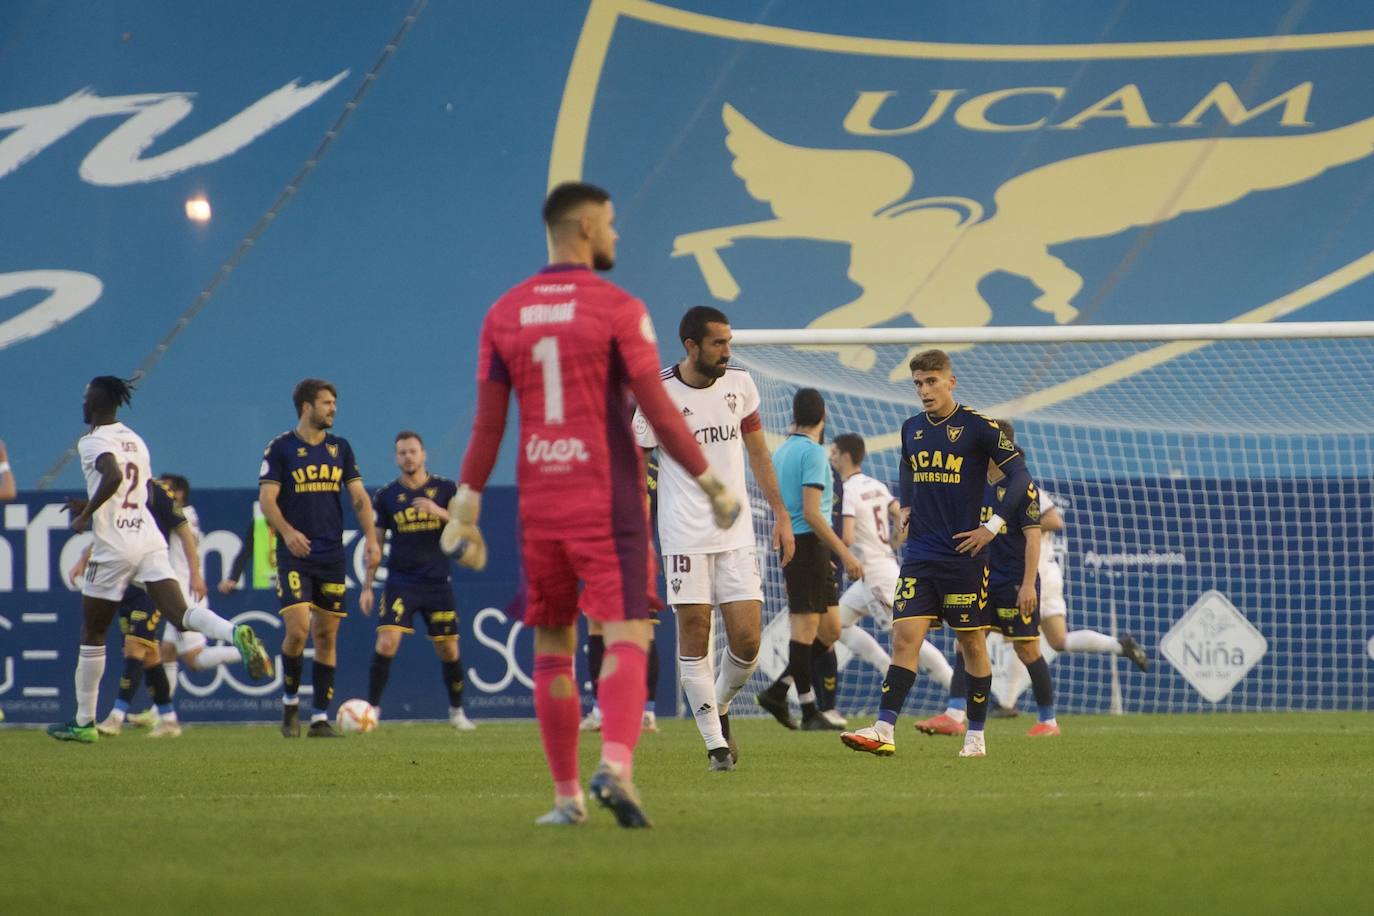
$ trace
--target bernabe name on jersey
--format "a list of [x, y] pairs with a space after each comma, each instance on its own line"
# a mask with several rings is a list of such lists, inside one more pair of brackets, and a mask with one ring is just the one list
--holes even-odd
[[548, 303], [537, 303], [524, 306], [520, 308], [520, 323], [521, 327], [551, 324], [562, 324], [571, 322], [575, 319], [576, 300], [569, 300], [564, 302]]

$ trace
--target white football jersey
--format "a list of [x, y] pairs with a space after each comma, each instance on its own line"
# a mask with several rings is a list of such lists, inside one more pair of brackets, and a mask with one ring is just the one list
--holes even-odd
[[[712, 470], [741, 503], [742, 511], [732, 528], [721, 530], [714, 523], [710, 502], [692, 476], [681, 465], [660, 449], [657, 495], [657, 512], [660, 549], [664, 555], [714, 553], [754, 546], [754, 529], [745, 477], [746, 456], [742, 435], [743, 428], [758, 428], [759, 393], [747, 371], [733, 366], [706, 388], [694, 388], [682, 380], [675, 364], [662, 372], [663, 386], [704, 452]], [[635, 411], [634, 428], [637, 443], [644, 448], [658, 447], [657, 435], [641, 411]]]
[[[1040, 567], [1042, 571], [1049, 565], [1056, 565], [1061, 573], [1064, 567], [1067, 548], [1062, 537], [1056, 532], [1042, 527], [1042, 544], [1040, 558]], [[1049, 510], [1059, 508], [1050, 495], [1042, 489], [1039, 493], [1040, 514], [1042, 518]]]
[[879, 566], [884, 568], [895, 562], [891, 544], [889, 507], [895, 500], [886, 484], [858, 471], [843, 482], [841, 515], [855, 519], [852, 552], [865, 568], [865, 578], [868, 578], [868, 569]]
[[[175, 574], [189, 600], [190, 590], [190, 568], [188, 559], [179, 539], [174, 543], [169, 543], [168, 547], [170, 563]], [[198, 515], [194, 507], [188, 505], [181, 509], [195, 543], [199, 545], [202, 534], [199, 524]]]
[[91, 559], [99, 561], [122, 557], [138, 557], [167, 545], [148, 508], [147, 484], [152, 475], [149, 451], [142, 438], [121, 422], [95, 427], [78, 441], [78, 449], [89, 498], [95, 494], [101, 482], [101, 474], [95, 466], [100, 454], [111, 453], [122, 471], [122, 480], [114, 495], [96, 510], [93, 519], [94, 542]]

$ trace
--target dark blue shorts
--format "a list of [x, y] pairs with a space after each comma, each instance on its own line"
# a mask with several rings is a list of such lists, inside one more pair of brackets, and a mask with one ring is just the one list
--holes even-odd
[[992, 610], [992, 621], [994, 628], [999, 630], [1005, 638], [1015, 641], [1038, 639], [1040, 633], [1039, 584], [1037, 578], [1037, 605], [1031, 616], [1027, 617], [1021, 614], [1017, 600], [1019, 589], [1019, 583], [1003, 583], [993, 586], [990, 591], [990, 603]]
[[344, 558], [325, 560], [310, 558], [298, 558], [293, 555], [278, 553], [277, 591], [281, 611], [300, 605], [308, 605], [313, 609], [341, 618], [348, 616], [344, 604], [346, 585], [346, 567]]
[[413, 620], [418, 613], [424, 620], [429, 638], [433, 641], [458, 637], [458, 620], [455, 608], [456, 604], [451, 584], [439, 585], [388, 587], [384, 591], [382, 603], [378, 613], [377, 630], [396, 630], [406, 633], [414, 633]]
[[962, 557], [954, 559], [907, 562], [902, 565], [894, 594], [893, 621], [909, 618], [932, 620], [934, 629], [946, 623], [955, 631], [972, 631], [986, 628], [991, 625], [989, 606], [989, 570], [982, 557]]
[[158, 631], [162, 621], [161, 614], [150, 595], [142, 588], [130, 587], [126, 591], [119, 606], [119, 618], [122, 635], [156, 648], [159, 640]]

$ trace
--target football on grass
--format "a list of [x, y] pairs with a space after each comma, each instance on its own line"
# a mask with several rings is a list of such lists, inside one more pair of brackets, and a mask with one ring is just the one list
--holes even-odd
[[341, 704], [337, 711], [336, 720], [338, 729], [343, 732], [353, 734], [370, 732], [376, 728], [378, 723], [378, 717], [376, 709], [363, 699], [350, 699]]

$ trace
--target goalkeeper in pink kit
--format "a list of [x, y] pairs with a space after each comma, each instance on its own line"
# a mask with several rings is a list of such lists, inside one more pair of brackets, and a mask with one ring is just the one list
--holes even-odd
[[603, 717], [601, 762], [588, 786], [594, 798], [612, 811], [623, 827], [649, 827], [632, 780], [633, 752], [639, 736], [646, 693], [646, 650], [651, 634], [648, 599], [649, 542], [644, 474], [631, 423], [635, 401], [653, 426], [663, 448], [695, 476], [711, 500], [717, 526], [730, 527], [740, 505], [712, 473], [701, 450], [662, 387], [654, 329], [643, 303], [598, 275], [615, 265], [614, 209], [607, 192], [590, 184], [568, 183], [551, 191], [542, 210], [552, 251], [551, 264], [504, 294], [486, 314], [479, 342], [477, 411], [441, 546], [466, 568], [482, 569], [487, 550], [478, 526], [481, 494], [493, 466], [505, 428], [510, 392], [514, 391], [520, 414], [517, 480], [522, 561], [529, 590], [525, 624], [534, 628], [534, 706], [555, 788], [555, 807], [537, 823], [575, 825], [587, 820], [578, 767], [580, 704], [574, 666], [578, 609], [603, 624], [606, 647], [599, 689]]

